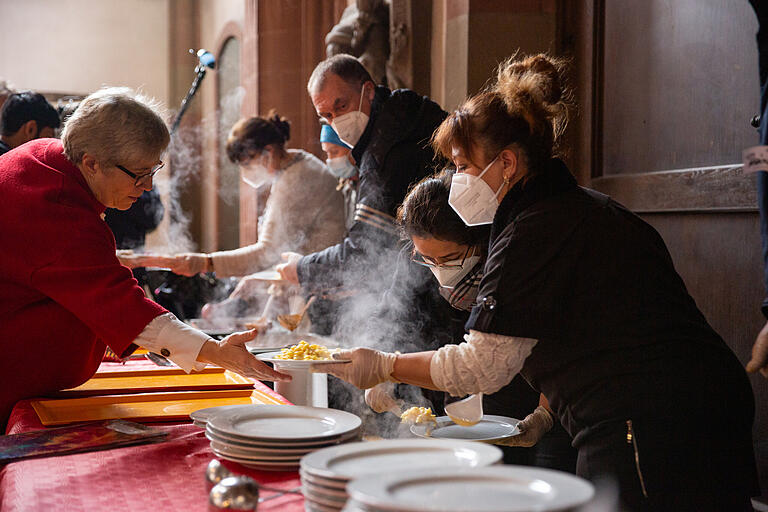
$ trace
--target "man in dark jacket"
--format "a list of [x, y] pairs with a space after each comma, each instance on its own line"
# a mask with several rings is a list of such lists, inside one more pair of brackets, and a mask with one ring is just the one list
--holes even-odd
[[29, 91], [11, 94], [3, 104], [0, 114], [0, 155], [29, 141], [39, 138], [47, 138], [54, 137], [55, 131], [60, 125], [59, 115], [42, 94]]
[[[432, 172], [434, 155], [429, 144], [430, 136], [447, 115], [436, 103], [409, 90], [392, 90], [375, 85], [367, 71], [355, 58], [348, 55], [337, 55], [319, 63], [308, 81], [308, 91], [318, 115], [332, 125], [342, 141], [352, 147], [352, 156], [359, 168], [359, 188], [354, 223], [341, 243], [314, 254], [303, 256], [291, 252], [283, 256], [288, 261], [277, 268], [285, 279], [301, 285], [304, 290], [330, 299], [355, 296], [356, 309], [361, 309], [362, 293], [380, 294], [391, 276], [398, 249], [398, 239], [394, 221], [396, 210], [410, 186]], [[386, 273], [386, 278], [379, 277], [378, 272]]]

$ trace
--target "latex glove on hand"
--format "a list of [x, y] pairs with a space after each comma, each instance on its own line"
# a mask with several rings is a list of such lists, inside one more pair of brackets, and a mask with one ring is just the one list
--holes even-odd
[[293, 284], [299, 285], [299, 282], [297, 270], [298, 262], [303, 256], [300, 254], [293, 252], [283, 252], [280, 257], [286, 262], [276, 266], [275, 269], [281, 276], [285, 280]]
[[398, 416], [402, 414], [402, 401], [394, 399], [394, 383], [390, 382], [384, 382], [366, 390], [364, 395], [366, 404], [373, 410], [378, 413], [390, 412]]
[[204, 343], [197, 358], [198, 361], [217, 365], [246, 377], [270, 381], [290, 381], [292, 376], [275, 371], [250, 353], [245, 346], [245, 343], [254, 339], [258, 332], [258, 328], [243, 332], [233, 333], [219, 342], [211, 340]]
[[208, 271], [208, 255], [204, 253], [185, 253], [177, 255], [168, 261], [168, 266], [173, 273], [186, 276], [194, 276]]
[[767, 322], [758, 335], [753, 346], [751, 359], [747, 364], [746, 371], [752, 373], [758, 371], [765, 377], [768, 378], [768, 324]]
[[397, 354], [383, 352], [368, 348], [357, 348], [352, 350], [343, 350], [333, 354], [333, 358], [339, 360], [350, 360], [350, 363], [335, 364], [319, 363], [312, 366], [313, 373], [328, 373], [348, 382], [361, 389], [368, 389], [380, 383], [390, 381]]
[[508, 446], [531, 447], [535, 445], [546, 433], [550, 431], [554, 424], [554, 419], [551, 413], [544, 407], [540, 405], [536, 409], [517, 425], [520, 432], [519, 434], [494, 443], [495, 444]]
[[265, 284], [263, 280], [255, 279], [251, 276], [243, 276], [238, 283], [228, 298], [234, 299], [236, 298], [247, 299], [256, 295], [265, 289]]

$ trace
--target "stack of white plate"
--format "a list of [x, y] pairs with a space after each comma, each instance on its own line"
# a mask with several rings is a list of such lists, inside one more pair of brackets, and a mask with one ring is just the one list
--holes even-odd
[[385, 475], [361, 477], [350, 482], [346, 487], [350, 497], [344, 512], [387, 512], [391, 511], [408, 512], [455, 512], [471, 510], [477, 512], [538, 512], [571, 510], [588, 502], [594, 496], [594, 487], [586, 480], [564, 472], [540, 468], [507, 465], [482, 468], [468, 468], [419, 471], [408, 471]]
[[[219, 411], [205, 413], [206, 436], [211, 442], [211, 448], [217, 456], [255, 469], [292, 471], [297, 469], [303, 456], [316, 450], [358, 440], [361, 426], [360, 418], [350, 413], [333, 409], [286, 405], [242, 405], [222, 407]], [[193, 419], [200, 425], [202, 420], [193, 415]]]
[[466, 441], [409, 439], [405, 440], [388, 440], [353, 443], [323, 449], [302, 457], [300, 471], [306, 511], [315, 512], [339, 511], [345, 506], [348, 497], [346, 487], [348, 482], [355, 478], [370, 475], [374, 478], [404, 471], [417, 470], [428, 473], [442, 468], [467, 468], [482, 467], [499, 463], [502, 457], [502, 451], [494, 446]]

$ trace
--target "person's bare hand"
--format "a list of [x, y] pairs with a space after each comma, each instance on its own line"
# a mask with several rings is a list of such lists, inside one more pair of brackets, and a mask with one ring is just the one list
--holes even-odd
[[252, 355], [245, 347], [245, 343], [254, 339], [258, 332], [258, 328], [243, 332], [233, 333], [219, 342], [208, 340], [201, 349], [197, 359], [198, 361], [217, 365], [246, 377], [270, 381], [291, 381], [291, 376], [276, 371]]
[[246, 276], [241, 278], [237, 285], [228, 298], [239, 298], [246, 299], [255, 295], [259, 292], [263, 290], [265, 286], [264, 281], [257, 279], [255, 279], [251, 276]]
[[169, 263], [174, 261], [175, 257], [159, 255], [148, 253], [136, 253], [131, 250], [117, 250], [116, 255], [121, 264], [131, 269], [141, 267], [169, 267]]
[[297, 270], [298, 262], [302, 257], [302, 255], [294, 252], [284, 252], [281, 256], [285, 263], [276, 266], [276, 271], [281, 275], [282, 279], [294, 284], [299, 285], [299, 280]]
[[768, 378], [768, 321], [758, 335], [753, 346], [751, 359], [746, 366], [746, 371], [751, 373], [759, 371], [764, 377]]
[[170, 258], [166, 265], [173, 273], [186, 276], [194, 276], [207, 271], [207, 254], [203, 253], [182, 253]]

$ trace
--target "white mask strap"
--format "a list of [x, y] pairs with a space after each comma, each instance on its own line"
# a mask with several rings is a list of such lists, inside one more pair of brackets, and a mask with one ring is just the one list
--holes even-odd
[[361, 95], [359, 104], [358, 111], [361, 111], [362, 104], [364, 92], [365, 90], [365, 83], [363, 83], [361, 90]]
[[[489, 163], [477, 177], [480, 178], [487, 172], [489, 168], [493, 165], [500, 155], [499, 153], [490, 163]], [[506, 178], [505, 177], [502, 184], [499, 188], [494, 194], [494, 198], [498, 198], [499, 195], [503, 189], [506, 183], [510, 181]]]

